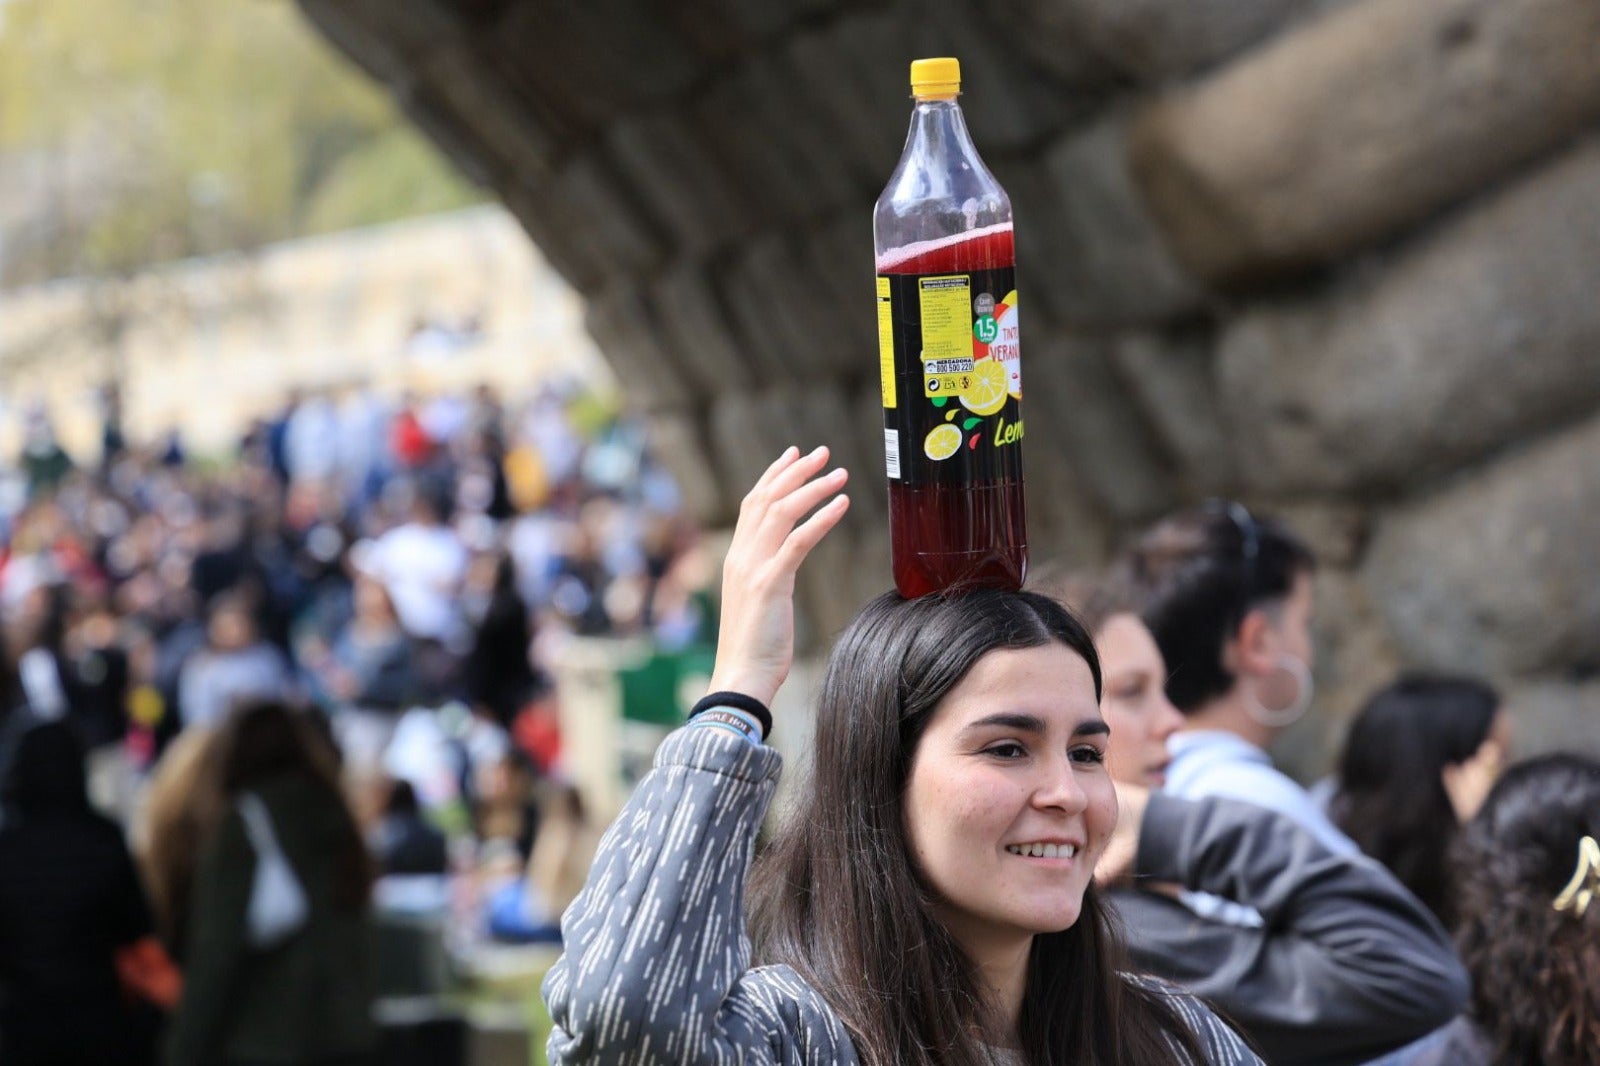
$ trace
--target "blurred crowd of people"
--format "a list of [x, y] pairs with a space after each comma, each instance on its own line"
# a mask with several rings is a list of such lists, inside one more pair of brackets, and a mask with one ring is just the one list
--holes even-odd
[[[110, 422], [98, 463], [74, 462], [35, 417], [24, 455], [0, 490], [0, 687], [0, 1060], [24, 1065], [155, 1061], [161, 1044], [168, 1062], [374, 1063], [376, 978], [364, 933], [373, 912], [469, 912], [470, 936], [559, 942], [559, 916], [580, 891], [600, 834], [565, 775], [552, 668], [575, 637], [628, 636], [679, 652], [707, 644], [714, 630], [698, 538], [638, 424], [582, 390], [552, 387], [511, 408], [490, 390], [387, 402], [365, 389], [291, 396], [277, 415], [250, 426], [226, 462], [195, 463], [175, 436], [145, 450], [129, 446]], [[1600, 763], [1574, 755], [1513, 763], [1512, 717], [1493, 688], [1469, 675], [1403, 675], [1359, 710], [1330, 779], [1309, 790], [1273, 766], [1271, 746], [1313, 703], [1316, 557], [1288, 525], [1215, 501], [1171, 516], [1142, 533], [1100, 574], [1039, 572], [1034, 584], [1081, 615], [1099, 651], [1109, 741], [1104, 760], [1122, 812], [1094, 878], [1126, 928], [1131, 963], [1218, 1006], [1270, 1063], [1593, 1066], [1599, 1061]]]
[[[109, 409], [102, 454], [89, 462], [66, 454], [43, 411], [30, 412], [24, 453], [0, 474], [0, 775], [39, 819], [44, 806], [79, 825], [85, 844], [63, 857], [60, 832], [8, 851], [0, 891], [0, 1053], [4, 1062], [115, 1062], [67, 1019], [156, 977], [152, 1009], [174, 1008], [173, 1061], [317, 1061], [361, 1052], [371, 1029], [347, 1022], [325, 988], [222, 1033], [216, 1004], [175, 972], [224, 974], [246, 942], [226, 915], [255, 901], [249, 873], [266, 855], [240, 797], [256, 795], [303, 888], [322, 957], [359, 961], [342, 923], [376, 874], [377, 901], [403, 909], [450, 905], [452, 889], [436, 880], [469, 868], [503, 890], [486, 904], [485, 928], [511, 939], [553, 938], [555, 918], [580, 881], [594, 837], [565, 773], [551, 666], [574, 637], [637, 637], [669, 652], [710, 640], [709, 603], [696, 532], [638, 423], [598, 394], [558, 382], [511, 406], [490, 389], [391, 400], [363, 387], [300, 393], [243, 432], [235, 454], [196, 461], [175, 434], [150, 448], [129, 444]], [[269, 1055], [259, 1043], [272, 1026], [338, 1035], [310, 1059]], [[138, 850], [140, 877], [116, 857], [119, 831], [105, 816], [125, 822]], [[48, 887], [94, 869], [117, 874], [66, 896]], [[325, 961], [283, 965], [318, 989]], [[28, 933], [30, 913], [62, 915]]]

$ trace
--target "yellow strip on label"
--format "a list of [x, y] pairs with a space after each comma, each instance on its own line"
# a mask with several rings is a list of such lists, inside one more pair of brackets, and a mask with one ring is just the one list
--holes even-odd
[[877, 277], [878, 326], [880, 349], [880, 375], [884, 409], [894, 409], [897, 405], [897, 397], [894, 358], [893, 320], [891, 300], [891, 284], [889, 278], [881, 276]]

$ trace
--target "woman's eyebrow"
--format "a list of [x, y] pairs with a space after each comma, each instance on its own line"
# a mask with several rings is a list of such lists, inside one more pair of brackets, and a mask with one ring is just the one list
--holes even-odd
[[[1001, 712], [976, 719], [961, 729], [963, 733], [989, 728], [1002, 728], [1037, 734], [1046, 732], [1045, 722], [1039, 717], [1023, 713]], [[1109, 735], [1111, 729], [1104, 719], [1094, 717], [1084, 719], [1076, 725], [1072, 732], [1072, 736]]]
[[968, 723], [962, 730], [963, 733], [990, 727], [1004, 728], [1033, 733], [1044, 733], [1045, 725], [1042, 719], [1033, 715], [1011, 712], [1001, 712], [986, 716]]

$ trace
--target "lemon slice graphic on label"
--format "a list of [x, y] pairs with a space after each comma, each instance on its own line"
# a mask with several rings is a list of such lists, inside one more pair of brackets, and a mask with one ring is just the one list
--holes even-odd
[[1008, 373], [1005, 364], [992, 358], [975, 363], [970, 387], [960, 395], [961, 403], [975, 414], [985, 416], [996, 413], [1004, 407], [1008, 397]]
[[960, 430], [949, 424], [941, 424], [930, 431], [924, 439], [924, 453], [930, 460], [941, 461], [949, 458], [959, 450], [963, 438]]

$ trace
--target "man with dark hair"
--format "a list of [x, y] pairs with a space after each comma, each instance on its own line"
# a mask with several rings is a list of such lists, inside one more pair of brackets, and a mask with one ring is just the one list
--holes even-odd
[[1229, 797], [1277, 811], [1297, 821], [1336, 854], [1354, 854], [1357, 847], [1331, 823], [1305, 789], [1274, 767], [1266, 752], [1272, 741], [1303, 715], [1311, 702], [1313, 649], [1310, 635], [1315, 560], [1307, 546], [1279, 521], [1253, 516], [1238, 502], [1216, 501], [1162, 520], [1137, 540], [1120, 564], [1167, 664], [1167, 697], [1185, 715], [1186, 727], [1172, 738], [1165, 790], [1182, 798]]

